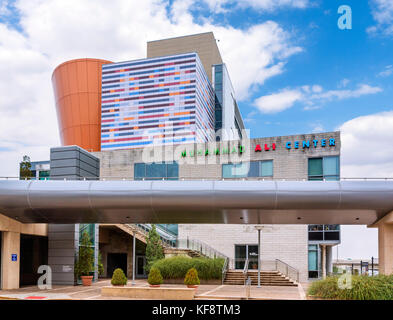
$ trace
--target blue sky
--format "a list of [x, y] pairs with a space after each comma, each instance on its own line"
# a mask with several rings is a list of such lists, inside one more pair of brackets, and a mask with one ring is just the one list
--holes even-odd
[[[214, 31], [222, 55], [231, 75], [241, 112], [253, 137], [284, 135], [340, 129], [342, 142], [341, 177], [393, 177], [393, 89], [393, 0], [241, 0], [110, 0], [0, 0], [0, 164], [0, 176], [17, 176], [19, 162], [26, 153], [35, 161], [49, 159], [49, 147], [60, 144], [51, 80], [51, 74], [56, 66], [67, 60], [86, 57], [120, 61], [138, 59], [145, 57], [147, 41], [203, 32]], [[344, 232], [340, 255], [364, 258], [376, 254], [376, 231], [357, 227]], [[352, 10], [352, 30], [340, 30], [337, 25], [339, 15], [337, 11], [340, 5], [349, 5]]]

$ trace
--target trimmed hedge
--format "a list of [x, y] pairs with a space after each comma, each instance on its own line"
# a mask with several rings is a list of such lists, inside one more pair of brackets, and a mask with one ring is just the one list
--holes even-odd
[[114, 285], [126, 285], [127, 283], [127, 278], [124, 273], [122, 269], [118, 268], [114, 271], [111, 281], [111, 284]]
[[199, 278], [204, 280], [217, 279], [221, 279], [224, 259], [220, 258], [213, 259], [207, 258], [191, 258], [183, 256], [176, 256], [167, 258], [156, 261], [152, 266], [159, 269], [164, 279], [178, 279], [182, 278], [184, 279], [189, 269], [194, 268], [197, 270]]
[[159, 269], [154, 267], [153, 266], [150, 270], [148, 277], [148, 283], [151, 285], [159, 285], [163, 283], [163, 278], [161, 274]]
[[194, 268], [190, 268], [192, 269], [189, 269], [185, 277], [184, 282], [185, 285], [198, 285], [200, 284], [200, 280], [199, 279], [197, 270]]
[[356, 276], [352, 276], [352, 289], [340, 289], [338, 286], [338, 276], [328, 277], [326, 279], [313, 282], [308, 289], [308, 294], [319, 298], [345, 300], [393, 300], [393, 275], [387, 276], [383, 275], [373, 276]]

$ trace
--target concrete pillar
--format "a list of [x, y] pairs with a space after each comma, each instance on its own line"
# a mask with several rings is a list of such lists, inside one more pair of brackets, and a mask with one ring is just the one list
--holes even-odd
[[[3, 232], [2, 251], [2, 278], [2, 289], [8, 290], [11, 289], [19, 289], [20, 279], [20, 233], [7, 231], [9, 232]], [[16, 261], [12, 261], [12, 256], [16, 254]]]
[[379, 261], [378, 259], [379, 267], [379, 273], [387, 275], [393, 274], [393, 224], [387, 223], [383, 223], [378, 226], [378, 239]]
[[326, 277], [326, 247], [325, 245], [321, 245], [321, 262], [322, 274], [322, 278], [325, 279]]
[[332, 274], [333, 272], [333, 247], [331, 246], [327, 246], [326, 251], [326, 262], [327, 274]]

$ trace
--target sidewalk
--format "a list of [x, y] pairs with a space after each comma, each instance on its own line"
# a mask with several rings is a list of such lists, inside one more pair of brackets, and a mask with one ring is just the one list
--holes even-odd
[[[44, 300], [110, 300], [108, 299], [123, 300], [127, 298], [110, 298], [101, 296], [101, 288], [104, 286], [110, 286], [110, 279], [98, 281], [89, 287], [79, 286], [54, 286], [49, 290], [39, 290], [38, 287], [26, 287], [14, 290], [0, 290], [0, 299]], [[300, 300], [305, 298], [302, 286], [296, 287], [262, 286], [260, 289], [253, 285], [250, 290], [250, 299], [277, 300]], [[229, 299], [246, 299], [246, 290], [245, 286], [239, 285], [200, 285], [197, 289], [195, 299], [201, 300], [210, 299], [218, 299], [222, 300]], [[135, 286], [140, 287], [144, 287], [148, 286], [147, 280], [135, 280]], [[163, 284], [162, 287], [184, 287], [184, 285], [174, 284]], [[126, 286], [132, 286], [130, 280]]]

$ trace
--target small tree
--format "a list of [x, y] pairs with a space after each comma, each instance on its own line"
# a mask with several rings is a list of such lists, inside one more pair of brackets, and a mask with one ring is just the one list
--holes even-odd
[[149, 273], [148, 279], [148, 283], [151, 285], [159, 285], [163, 283], [163, 278], [161, 274], [159, 269], [155, 267], [152, 267]]
[[77, 276], [89, 276], [94, 270], [94, 249], [92, 248], [92, 244], [90, 240], [89, 234], [85, 231], [82, 236], [81, 243], [79, 249], [78, 257], [75, 266], [75, 271]]
[[114, 272], [111, 280], [111, 284], [114, 285], [126, 285], [127, 283], [127, 278], [124, 273], [122, 269], [120, 268], [116, 268]]
[[192, 268], [188, 270], [184, 280], [184, 284], [187, 285], [198, 285], [200, 284], [200, 280], [199, 279], [197, 270], [194, 268]]
[[149, 274], [150, 269], [155, 261], [165, 258], [164, 257], [163, 249], [159, 235], [156, 230], [156, 228], [154, 224], [149, 232], [146, 241], [146, 270]]
[[29, 156], [25, 155], [24, 157], [23, 155], [23, 160], [24, 161], [20, 162], [20, 179], [30, 179], [33, 175], [31, 169], [31, 161]]

